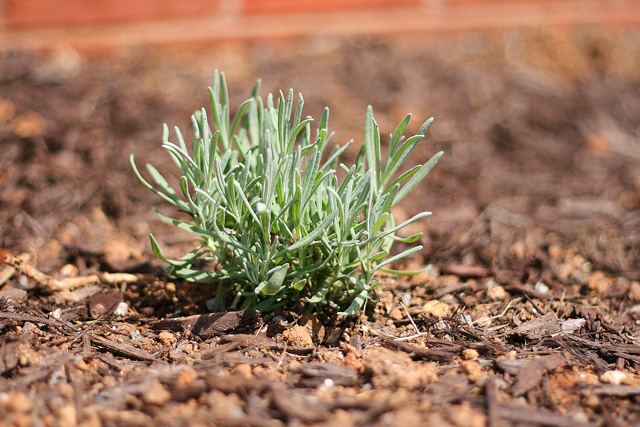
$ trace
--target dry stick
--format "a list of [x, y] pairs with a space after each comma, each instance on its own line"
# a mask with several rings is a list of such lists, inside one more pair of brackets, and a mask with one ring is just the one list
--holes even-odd
[[370, 332], [374, 335], [382, 337], [394, 339], [398, 341], [406, 341], [414, 339], [428, 334], [428, 332], [420, 332], [414, 335], [402, 337], [398, 337], [374, 328], [368, 325], [364, 325], [367, 329]]
[[504, 316], [510, 307], [512, 303], [517, 302], [518, 302], [523, 298], [518, 298], [511, 300], [501, 314], [490, 317], [485, 319], [481, 319], [473, 322], [472, 323], [476, 325], [489, 322], [493, 320], [498, 319]]
[[139, 281], [136, 275], [125, 273], [102, 273], [99, 275], [92, 275], [74, 278], [69, 278], [58, 280], [44, 273], [22, 260], [14, 256], [11, 252], [3, 248], [0, 252], [0, 265], [5, 264], [9, 265], [22, 274], [32, 279], [42, 287], [51, 292], [57, 292], [74, 289], [85, 286], [92, 285], [96, 285], [102, 282], [109, 284], [122, 283], [122, 282], [133, 283]]
[[417, 334], [420, 334], [420, 331], [416, 324], [409, 313], [405, 306], [401, 301], [400, 303], [401, 305], [407, 315]]

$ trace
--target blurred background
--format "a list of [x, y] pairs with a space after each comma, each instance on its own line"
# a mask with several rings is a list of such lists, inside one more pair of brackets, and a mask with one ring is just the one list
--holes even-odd
[[384, 136], [409, 112], [414, 115], [413, 132], [427, 117], [436, 117], [429, 134], [409, 163], [422, 163], [440, 149], [446, 154], [421, 187], [395, 212], [400, 218], [429, 209], [435, 215], [415, 227], [425, 232], [420, 263], [480, 265], [509, 278], [509, 271], [520, 271], [538, 249], [560, 244], [575, 248], [597, 267], [635, 279], [640, 278], [640, 72], [640, 0], [194, 0], [186, 2], [163, 0], [0, 0], [0, 244], [15, 252], [28, 251], [43, 268], [58, 266], [80, 253], [97, 255], [116, 270], [151, 257], [147, 235], [151, 230], [177, 257], [190, 238], [160, 225], [151, 208], [161, 202], [137, 183], [128, 162], [129, 155], [169, 171], [173, 167], [161, 147], [162, 124], [176, 125], [189, 135], [190, 114], [209, 103], [207, 89], [216, 68], [226, 73], [235, 106], [245, 100], [258, 77], [263, 81], [262, 94], [291, 88], [304, 94], [306, 113], [316, 118], [329, 105], [335, 142], [362, 141], [365, 108], [371, 104]]

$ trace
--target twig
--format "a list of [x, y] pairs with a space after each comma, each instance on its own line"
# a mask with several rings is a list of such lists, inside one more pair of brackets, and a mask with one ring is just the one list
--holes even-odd
[[280, 357], [277, 364], [278, 367], [282, 366], [284, 359], [287, 353], [287, 347], [288, 343], [285, 341], [281, 356]]
[[424, 359], [443, 362], [449, 362], [455, 358], [457, 352], [452, 352], [434, 349], [422, 348], [406, 343], [400, 341], [396, 339], [383, 338], [382, 343], [385, 347], [403, 351], [412, 355], [416, 358]]
[[57, 292], [74, 289], [90, 285], [96, 285], [102, 283], [112, 284], [125, 282], [128, 283], [134, 283], [138, 281], [138, 277], [132, 274], [124, 273], [104, 273], [74, 278], [67, 278], [58, 280], [40, 271], [23, 260], [14, 256], [7, 248], [0, 250], [0, 265], [6, 264], [22, 274], [33, 280], [39, 285], [50, 292]]
[[419, 329], [415, 323], [412, 318], [402, 301], [400, 303], [402, 307], [407, 315], [417, 334], [421, 334], [420, 333]]
[[523, 298], [517, 298], [510, 301], [503, 311], [503, 312], [498, 315], [494, 316], [484, 319], [482, 319], [472, 322], [473, 324], [478, 325], [484, 323], [486, 323], [493, 320], [498, 319], [504, 316], [510, 307], [512, 303], [517, 302], [515, 301], [519, 301]]
[[366, 325], [362, 325], [367, 327], [367, 329], [375, 335], [383, 337], [390, 338], [400, 341], [406, 341], [420, 337], [428, 334], [428, 332], [420, 332], [414, 335], [402, 337], [397, 337], [393, 335], [384, 332], [371, 327], [371, 326]]

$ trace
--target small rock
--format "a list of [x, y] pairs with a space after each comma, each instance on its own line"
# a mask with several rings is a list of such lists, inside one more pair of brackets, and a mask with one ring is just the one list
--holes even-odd
[[16, 413], [29, 412], [33, 409], [34, 403], [25, 393], [9, 391], [4, 399], [6, 402], [4, 406], [9, 413]]
[[593, 290], [598, 294], [603, 294], [610, 290], [614, 285], [614, 279], [606, 276], [604, 272], [598, 270], [593, 273], [588, 279], [587, 284], [589, 288]]
[[422, 310], [424, 314], [430, 315], [438, 317], [446, 317], [450, 315], [451, 310], [450, 306], [437, 300], [431, 300], [423, 305]]
[[534, 290], [543, 294], [547, 294], [550, 292], [550, 288], [543, 282], [539, 281], [534, 285]]
[[158, 339], [163, 345], [167, 346], [171, 346], [176, 343], [177, 340], [174, 334], [170, 332], [166, 331], [163, 331], [158, 334]]
[[508, 292], [501, 286], [499, 285], [495, 285], [491, 286], [487, 286], [487, 295], [491, 300], [495, 301], [499, 301], [507, 299], [509, 296]]
[[640, 282], [636, 281], [633, 281], [630, 286], [628, 291], [628, 295], [631, 300], [635, 302], [640, 302]]
[[183, 352], [186, 354], [192, 354], [196, 349], [193, 343], [185, 343], [181, 350]]
[[630, 384], [632, 383], [631, 379], [626, 372], [618, 370], [611, 370], [613, 371], [608, 371], [604, 373], [600, 376], [600, 381], [605, 383], [614, 384], [612, 385]]
[[20, 365], [23, 366], [35, 366], [39, 365], [43, 363], [41, 355], [36, 351], [33, 348], [29, 343], [25, 342], [18, 345], [15, 349], [15, 354]]
[[610, 153], [611, 149], [612, 142], [610, 137], [606, 133], [600, 132], [593, 132], [585, 137], [584, 141], [584, 145], [586, 150], [594, 154], [599, 154], [601, 155]]
[[594, 409], [598, 408], [601, 404], [601, 400], [599, 396], [594, 393], [587, 393], [584, 398], [583, 402], [586, 407]]
[[356, 354], [352, 352], [348, 352], [345, 356], [342, 361], [344, 365], [352, 368], [359, 372], [361, 372], [364, 370], [364, 366], [360, 360], [356, 355]]
[[[479, 410], [472, 407], [469, 401], [465, 401], [458, 405], [448, 407], [446, 412], [449, 419], [454, 426], [465, 426], [474, 427], [487, 425], [487, 416]], [[446, 425], [449, 423], [439, 424], [440, 425]]]
[[393, 389], [402, 388], [410, 390], [422, 389], [434, 379], [434, 368], [428, 364], [422, 365], [419, 370], [406, 352], [397, 352], [383, 348], [371, 348], [364, 352], [362, 360], [365, 370], [372, 374], [371, 383], [375, 389]]
[[314, 346], [312, 338], [307, 328], [297, 325], [289, 329], [285, 330], [282, 334], [285, 341], [290, 345], [298, 347], [312, 347]]
[[12, 132], [14, 136], [24, 139], [37, 137], [44, 131], [45, 125], [45, 121], [43, 117], [36, 113], [29, 113], [15, 117], [12, 123]]
[[479, 353], [474, 349], [464, 349], [462, 353], [462, 357], [466, 360], [477, 360], [479, 356]]
[[251, 379], [253, 376], [252, 372], [251, 367], [249, 364], [243, 363], [244, 364], [239, 364], [234, 367], [233, 372], [247, 379]]
[[62, 396], [68, 399], [72, 399], [75, 395], [75, 391], [72, 385], [66, 382], [61, 382], [57, 384], [58, 393]]
[[78, 269], [75, 265], [71, 264], [65, 264], [60, 270], [59, 272], [62, 277], [70, 278], [74, 277], [72, 278], [78, 277]]
[[8, 100], [0, 98], [0, 123], [6, 121], [10, 119], [14, 116], [15, 110], [14, 106], [12, 102]]
[[176, 385], [179, 387], [186, 387], [195, 381], [198, 377], [197, 373], [194, 368], [190, 367], [185, 367], [176, 379]]
[[460, 366], [467, 376], [470, 382], [475, 383], [484, 375], [482, 369], [480, 365], [477, 361], [473, 360], [465, 360], [460, 362]]
[[389, 318], [390, 318], [396, 321], [402, 320], [405, 315], [404, 311], [399, 307], [395, 307], [389, 314]]
[[126, 316], [128, 309], [128, 304], [124, 302], [120, 302], [116, 307], [113, 313], [114, 316], [118, 317], [122, 317]]
[[62, 316], [62, 311], [60, 308], [56, 308], [56, 309], [49, 313], [49, 315], [55, 319], [60, 320], [61, 320]]
[[159, 406], [164, 404], [171, 399], [171, 393], [158, 380], [154, 380], [141, 395], [142, 401], [147, 404]]
[[515, 256], [518, 260], [525, 260], [528, 254], [527, 248], [525, 243], [521, 240], [517, 240], [514, 244], [513, 243], [509, 249], [510, 253]]
[[72, 427], [77, 425], [77, 412], [75, 404], [67, 404], [59, 409], [58, 414], [58, 425], [60, 425]]
[[86, 372], [90, 370], [90, 366], [88, 365], [84, 359], [79, 359], [75, 364], [76, 368], [77, 368], [81, 371]]

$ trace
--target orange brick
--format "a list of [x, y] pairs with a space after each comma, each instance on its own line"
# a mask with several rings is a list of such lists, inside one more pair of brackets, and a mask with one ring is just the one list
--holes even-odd
[[167, 0], [60, 0], [56, 1], [48, 0], [5, 0], [5, 18], [7, 26], [12, 28], [41, 26], [86, 25], [119, 22], [141, 21], [163, 19], [196, 17], [205, 14], [214, 15], [219, 9], [220, 0], [191, 0], [187, 1]]
[[329, 12], [333, 12], [345, 10], [359, 10], [389, 8], [419, 7], [422, 3], [421, 0], [244, 0], [243, 10], [245, 14], [252, 15], [261, 14], [302, 13]]

